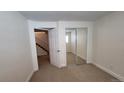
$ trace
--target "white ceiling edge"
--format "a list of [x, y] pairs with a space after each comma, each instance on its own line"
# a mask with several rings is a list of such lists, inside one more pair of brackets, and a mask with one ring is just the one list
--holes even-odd
[[20, 11], [21, 14], [29, 20], [36, 21], [43, 21], [47, 22], [51, 21], [49, 22], [64, 21], [88, 21], [92, 22], [90, 21], [95, 21], [101, 17], [110, 13], [112, 12], [110, 11]]

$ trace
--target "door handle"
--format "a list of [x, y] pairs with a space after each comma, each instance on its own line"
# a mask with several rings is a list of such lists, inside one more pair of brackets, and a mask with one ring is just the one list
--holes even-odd
[[57, 50], [57, 52], [60, 52], [60, 50]]

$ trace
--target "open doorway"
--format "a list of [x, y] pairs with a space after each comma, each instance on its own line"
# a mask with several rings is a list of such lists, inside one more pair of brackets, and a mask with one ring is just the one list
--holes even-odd
[[67, 65], [78, 65], [85, 64], [87, 60], [87, 33], [88, 29], [86, 28], [66, 28], [65, 32], [66, 30], [66, 51], [67, 61]]
[[34, 29], [35, 34], [36, 48], [37, 51], [38, 65], [40, 69], [40, 65], [47, 64], [51, 63], [50, 62], [49, 49], [49, 39], [48, 30], [38, 29]]
[[59, 67], [59, 61], [58, 63], [59, 58], [58, 55], [59, 57], [58, 53], [60, 53], [56, 50], [58, 49], [57, 40], [58, 40], [56, 28], [41, 28], [37, 29], [34, 29], [35, 37], [36, 49], [38, 61], [39, 70], [41, 67], [53, 65], [57, 67]]

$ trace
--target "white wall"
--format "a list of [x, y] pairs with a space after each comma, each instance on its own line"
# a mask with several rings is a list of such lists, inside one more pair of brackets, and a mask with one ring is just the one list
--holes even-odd
[[28, 80], [31, 73], [32, 73], [33, 69], [31, 61], [31, 55], [29, 41], [28, 25], [26, 19], [21, 15], [17, 12], [0, 12], [0, 81], [26, 81]]
[[82, 59], [87, 60], [87, 28], [78, 28], [77, 31], [77, 56], [81, 57]]
[[100, 19], [96, 21], [94, 32], [94, 38], [93, 42], [94, 46], [94, 54], [93, 52], [94, 57], [93, 58], [94, 64], [96, 64], [105, 70], [119, 78], [119, 79], [124, 81], [124, 12], [115, 12], [113, 13], [112, 13], [108, 15], [107, 15]]

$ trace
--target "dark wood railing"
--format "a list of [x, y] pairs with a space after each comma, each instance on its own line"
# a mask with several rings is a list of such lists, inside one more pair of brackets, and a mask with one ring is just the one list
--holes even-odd
[[36, 43], [36, 45], [43, 49], [45, 51], [49, 54], [49, 51], [40, 45], [41, 44]]

